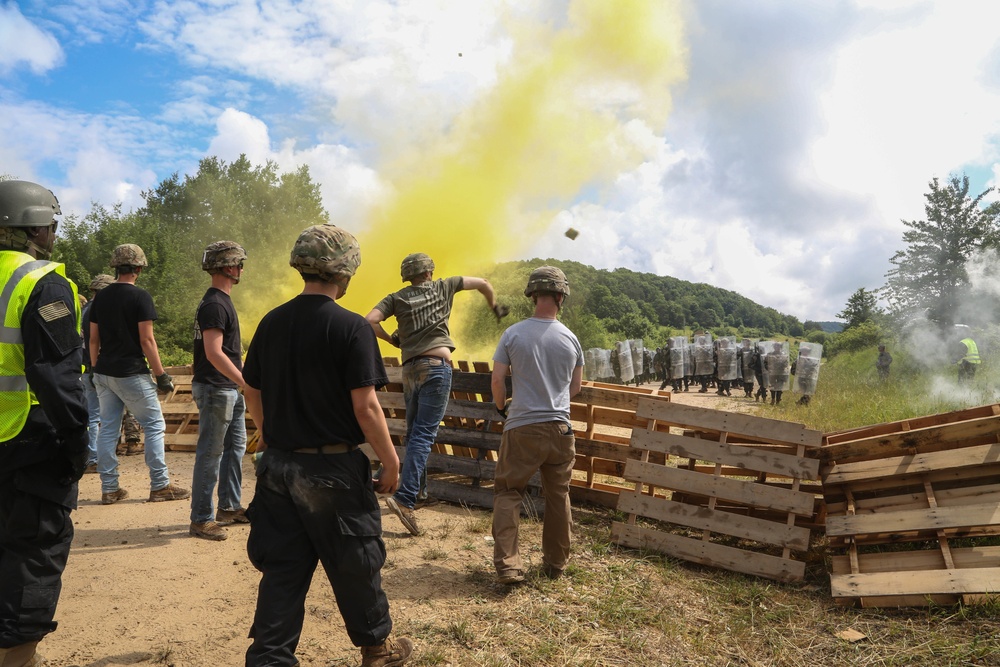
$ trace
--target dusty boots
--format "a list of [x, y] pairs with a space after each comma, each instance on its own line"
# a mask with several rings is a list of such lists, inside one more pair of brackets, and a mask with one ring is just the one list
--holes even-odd
[[413, 650], [412, 640], [405, 638], [394, 639], [388, 639], [380, 646], [362, 647], [362, 667], [395, 667], [403, 665], [409, 658]]
[[36, 652], [37, 642], [32, 642], [8, 648], [4, 648], [0, 649], [0, 667], [42, 667], [47, 664], [44, 659]]

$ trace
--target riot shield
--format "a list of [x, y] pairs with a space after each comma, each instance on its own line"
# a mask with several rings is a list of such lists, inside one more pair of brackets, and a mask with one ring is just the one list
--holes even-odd
[[628, 342], [631, 352], [633, 377], [638, 377], [644, 375], [644, 348], [642, 339], [629, 339]]
[[628, 341], [620, 341], [616, 343], [616, 348], [619, 364], [619, 378], [623, 383], [628, 384], [634, 379], [635, 375], [633, 367], [631, 349]]
[[744, 338], [740, 350], [740, 364], [741, 376], [745, 382], [750, 382], [754, 380], [753, 358], [756, 345], [751, 339]]
[[711, 334], [701, 334], [694, 337], [694, 376], [711, 376], [715, 374], [714, 359], [714, 353]]
[[716, 352], [716, 372], [718, 379], [726, 381], [732, 381], [737, 379], [738, 372], [737, 359], [737, 350], [733, 343], [727, 338], [723, 338], [719, 340], [719, 346]]
[[763, 343], [762, 362], [765, 386], [772, 391], [787, 391], [790, 387], [790, 364], [788, 342], [768, 341]]
[[672, 379], [681, 379], [686, 375], [684, 359], [688, 344], [686, 336], [678, 336], [670, 339], [669, 356], [668, 362], [669, 366], [669, 374]]
[[805, 395], [811, 395], [815, 394], [818, 378], [822, 353], [822, 345], [815, 343], [800, 343], [799, 354], [797, 359], [795, 379], [796, 391]]

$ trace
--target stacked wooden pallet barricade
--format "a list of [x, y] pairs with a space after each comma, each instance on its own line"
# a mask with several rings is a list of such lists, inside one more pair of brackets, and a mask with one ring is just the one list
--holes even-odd
[[831, 547], [838, 552], [832, 559], [831, 592], [837, 603], [874, 607], [969, 603], [1000, 591], [1000, 470], [1000, 404], [987, 406], [827, 435], [820, 451], [826, 503], [826, 531]]
[[[492, 373], [488, 363], [458, 361], [452, 380], [452, 395], [427, 464], [427, 491], [430, 496], [442, 500], [487, 508], [492, 508], [493, 493], [492, 487], [502, 431], [502, 422], [494, 407], [491, 386]], [[573, 500], [612, 508], [616, 506], [618, 493], [628, 486], [622, 478], [627, 460], [638, 455], [628, 447], [628, 439], [622, 434], [635, 427], [646, 427], [646, 420], [635, 416], [641, 396], [660, 403], [669, 402], [670, 392], [615, 385], [603, 385], [587, 382], [571, 403], [571, 414], [577, 437], [577, 459], [570, 493]], [[402, 458], [405, 454], [404, 437], [406, 433], [405, 404], [402, 392], [402, 369], [395, 358], [385, 358], [390, 384], [378, 393], [398, 455]], [[529, 494], [525, 501], [525, 512], [534, 515], [544, 514], [544, 504], [540, 491], [540, 478], [537, 474], [529, 483]]]
[[[164, 444], [167, 451], [195, 452], [198, 435], [198, 422], [199, 412], [192, 395], [192, 384], [193, 370], [191, 365], [164, 368], [173, 378], [175, 388], [173, 392], [159, 395], [165, 425]], [[248, 412], [245, 416], [248, 440], [248, 453], [253, 452], [257, 438], [256, 428]]]
[[684, 560], [781, 581], [798, 581], [804, 577], [805, 563], [792, 555], [808, 551], [817, 506], [816, 487], [809, 482], [819, 479], [819, 460], [807, 457], [807, 451], [820, 447], [821, 433], [798, 424], [728, 412], [639, 399], [636, 417], [647, 421], [646, 429], [634, 428], [630, 446], [642, 456], [628, 460], [624, 478], [634, 484], [633, 490], [620, 493], [617, 509], [628, 514], [628, 522], [613, 522], [612, 537], [619, 545], [656, 551]]

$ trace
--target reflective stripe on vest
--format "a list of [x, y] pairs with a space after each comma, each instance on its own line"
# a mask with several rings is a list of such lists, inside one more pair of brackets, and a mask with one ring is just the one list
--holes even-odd
[[979, 356], [977, 345], [974, 340], [970, 338], [967, 338], [960, 341], [966, 346], [967, 352], [962, 361], [972, 364], [980, 364], [981, 360]]
[[[53, 271], [65, 278], [65, 270], [62, 264], [36, 259], [27, 254], [15, 251], [0, 251], [0, 282], [4, 283], [0, 296], [0, 442], [5, 442], [16, 436], [22, 429], [32, 405], [39, 403], [28, 385], [25, 370], [25, 359], [21, 324], [24, 308], [38, 281]], [[76, 329], [80, 328], [80, 309], [75, 285], [69, 280], [73, 292]]]

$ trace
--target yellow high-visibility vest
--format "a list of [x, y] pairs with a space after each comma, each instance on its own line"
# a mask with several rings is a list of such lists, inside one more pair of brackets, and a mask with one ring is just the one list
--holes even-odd
[[962, 360], [971, 364], [980, 364], [981, 360], [978, 351], [977, 343], [971, 338], [966, 338], [961, 341], [965, 346], [967, 351]]
[[[3, 287], [0, 293], [0, 314], [2, 321], [0, 328], [0, 442], [9, 441], [22, 430], [32, 406], [39, 403], [28, 385], [25, 369], [25, 357], [21, 325], [23, 313], [26, 303], [39, 280], [53, 271], [65, 278], [65, 265], [45, 260], [37, 260], [25, 253], [9, 250], [0, 251], [0, 283]], [[76, 329], [80, 332], [80, 311], [76, 285], [68, 280], [73, 292]]]

